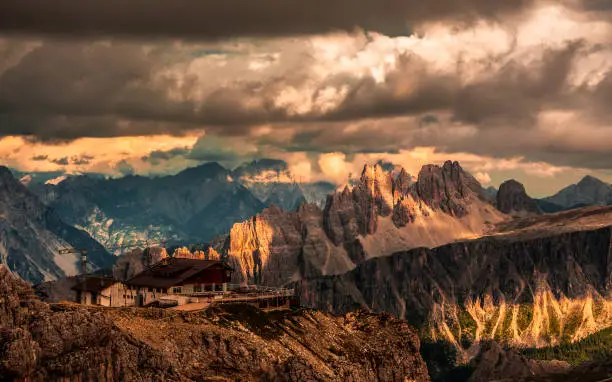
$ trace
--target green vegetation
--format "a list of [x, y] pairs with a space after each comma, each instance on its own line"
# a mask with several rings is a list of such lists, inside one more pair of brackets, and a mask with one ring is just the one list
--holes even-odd
[[548, 334], [549, 340], [553, 338], [558, 338], [561, 332], [561, 328], [559, 320], [553, 307], [549, 305], [547, 309], [549, 322], [549, 329]]
[[476, 322], [472, 317], [468, 311], [464, 309], [459, 309], [458, 313], [459, 325], [460, 323], [462, 333], [461, 334], [462, 339], [465, 338], [470, 342], [473, 342], [475, 339], [477, 326]]
[[530, 304], [520, 304], [517, 319], [517, 325], [519, 330], [524, 331], [528, 327], [531, 322], [533, 318], [533, 306]]
[[493, 333], [492, 332], [499, 317], [500, 312], [498, 308], [491, 318], [485, 322], [485, 327], [483, 332], [483, 336], [489, 336], [493, 337]]
[[455, 314], [455, 310], [454, 306], [449, 305], [445, 306], [443, 320], [448, 326], [452, 334], [455, 338], [459, 338], [461, 334], [461, 329], [460, 324]]
[[608, 328], [588, 336], [581, 340], [574, 343], [565, 342], [557, 346], [536, 349], [532, 348], [520, 350], [522, 354], [529, 358], [541, 360], [556, 360], [565, 361], [574, 365], [589, 360], [612, 357], [612, 328]]
[[596, 298], [593, 302], [593, 309], [592, 307], [593, 316], [595, 320], [603, 314], [605, 306], [605, 302], [604, 300], [600, 298]]
[[500, 340], [503, 342], [509, 342], [513, 335], [511, 326], [513, 314], [512, 306], [507, 306], [505, 311], [505, 315], [502, 323], [496, 334], [495, 339]]
[[464, 382], [468, 380], [473, 371], [472, 367], [468, 365], [461, 365], [457, 363], [457, 351], [452, 344], [446, 341], [428, 342], [422, 341], [420, 351], [422, 356], [427, 365], [428, 372], [431, 378], [432, 382]]
[[580, 325], [582, 321], [582, 312], [580, 309], [576, 309], [568, 313], [566, 322], [563, 329], [563, 334], [560, 340], [563, 343], [572, 341], [570, 340], [576, 332]]

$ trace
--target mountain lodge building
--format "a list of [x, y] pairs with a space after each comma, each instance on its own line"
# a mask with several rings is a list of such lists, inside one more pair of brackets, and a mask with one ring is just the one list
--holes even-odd
[[127, 300], [138, 300], [129, 305], [142, 306], [170, 295], [177, 297], [177, 303], [181, 306], [184, 299], [178, 296], [204, 293], [205, 292], [227, 292], [227, 285], [231, 280], [233, 269], [221, 261], [215, 260], [204, 260], [172, 257], [164, 259], [140, 273], [125, 282]]
[[254, 285], [230, 285], [233, 270], [230, 266], [219, 260], [208, 260], [174, 257], [165, 258], [124, 282], [115, 279], [92, 276], [87, 276], [73, 288], [77, 292], [76, 301], [85, 305], [97, 305], [109, 307], [128, 307], [128, 306], [169, 308], [186, 311], [194, 311], [206, 309], [212, 304], [227, 304], [244, 303], [263, 308], [280, 308], [295, 304], [294, 291], [282, 288], [271, 288]]

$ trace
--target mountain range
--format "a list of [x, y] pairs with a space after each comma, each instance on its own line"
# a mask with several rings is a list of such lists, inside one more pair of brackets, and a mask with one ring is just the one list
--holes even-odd
[[[612, 234], [612, 206], [579, 207], [578, 199], [593, 204], [607, 204], [606, 184], [589, 177], [549, 198], [537, 200], [528, 196], [523, 185], [513, 180], [502, 183], [498, 190], [486, 189], [456, 162], [424, 166], [415, 177], [399, 166], [380, 163], [365, 165], [360, 177], [351, 180], [341, 191], [331, 184], [301, 184], [295, 182], [283, 161], [254, 161], [231, 171], [212, 163], [188, 169], [175, 175], [155, 178], [132, 176], [112, 180], [97, 176], [69, 176], [42, 181], [13, 177], [7, 168], [0, 168], [0, 251], [2, 262], [31, 283], [63, 278], [77, 272], [78, 258], [74, 255], [58, 256], [59, 247], [87, 248], [93, 267], [111, 269], [117, 277], [124, 278], [160, 257], [150, 251], [133, 251], [118, 257], [111, 256], [96, 240], [113, 250], [113, 245], [139, 239], [170, 236], [176, 240], [212, 240], [213, 248], [235, 269], [233, 282], [295, 287], [303, 305], [323, 311], [346, 314], [357, 309], [385, 313], [406, 320], [417, 329], [426, 349], [437, 349], [441, 342], [451, 347], [457, 364], [477, 362], [472, 376], [508, 375], [512, 370], [518, 377], [546, 371], [551, 365], [536, 362], [502, 348], [556, 346], [580, 341], [612, 325], [611, 282]], [[562, 212], [549, 213], [545, 207], [553, 205]], [[489, 358], [503, 359], [501, 366]], [[475, 382], [489, 377], [472, 377]], [[46, 286], [53, 293], [53, 283]], [[432, 369], [431, 358], [425, 358]]]
[[87, 250], [89, 264], [95, 269], [109, 266], [113, 264], [114, 258], [97, 242], [91, 238], [89, 234], [84, 231], [77, 229], [63, 221], [54, 210], [45, 205], [22, 184], [14, 178], [6, 167], [0, 166], [0, 263], [7, 265], [25, 279], [34, 282], [39, 282], [76, 274], [80, 272], [80, 253], [59, 254], [59, 250], [63, 248], [75, 248]]
[[[325, 182], [297, 184], [284, 162], [276, 160], [260, 160], [245, 164], [232, 171], [226, 169], [214, 162], [187, 169], [175, 175], [152, 178], [132, 175], [116, 179], [107, 179], [96, 175], [66, 176], [51, 179], [44, 182], [25, 179], [30, 189], [47, 205], [55, 210], [64, 221], [89, 233], [110, 251], [116, 254], [124, 253], [123, 246], [148, 240], [165, 240], [178, 243], [206, 242], [212, 240], [215, 236], [225, 234], [234, 223], [248, 219], [271, 204], [291, 211], [304, 202], [320, 203], [336, 186]], [[46, 179], [50, 177], [35, 175], [32, 179]]]
[[[132, 175], [111, 180], [96, 173], [76, 176], [57, 173], [14, 173], [28, 189], [31, 201], [37, 198], [64, 224], [86, 232], [114, 255], [130, 252], [124, 246], [149, 240], [170, 242], [175, 244], [213, 242], [217, 250], [227, 254], [239, 272], [240, 281], [257, 281], [278, 285], [310, 276], [339, 274], [349, 271], [365, 260], [420, 246], [435, 247], [453, 241], [479, 237], [492, 230], [495, 224], [514, 216], [526, 216], [564, 209], [574, 207], [577, 200], [594, 204], [605, 204], [610, 186], [590, 176], [549, 198], [536, 200], [527, 195], [522, 184], [512, 180], [503, 183], [499, 189], [484, 188], [456, 162], [446, 162], [443, 166], [425, 165], [417, 176], [412, 176], [399, 166], [383, 162], [365, 166], [360, 177], [352, 179], [341, 192], [332, 183], [298, 183], [283, 160], [263, 159], [244, 164], [230, 171], [214, 162], [185, 170], [175, 175], [152, 178]], [[38, 281], [62, 276], [60, 271], [43, 277], [38, 272], [26, 278]]]
[[585, 176], [576, 184], [571, 185], [561, 190], [556, 194], [552, 196], [544, 198], [538, 201], [541, 208], [547, 212], [554, 212], [587, 206], [602, 205], [612, 205], [612, 185], [604, 182], [592, 176]]
[[252, 282], [278, 286], [306, 277], [321, 275], [340, 274], [351, 270], [358, 264], [372, 258], [389, 255], [397, 251], [422, 246], [433, 247], [456, 240], [479, 237], [507, 217], [487, 202], [481, 185], [456, 162], [447, 161], [443, 166], [432, 165], [424, 166], [415, 182], [403, 168], [387, 173], [380, 164], [366, 165], [356, 186], [328, 195], [324, 209], [312, 204], [303, 204], [295, 211], [285, 211], [273, 206], [244, 222], [235, 224], [219, 252], [228, 253], [228, 258], [235, 270], [236, 282]]

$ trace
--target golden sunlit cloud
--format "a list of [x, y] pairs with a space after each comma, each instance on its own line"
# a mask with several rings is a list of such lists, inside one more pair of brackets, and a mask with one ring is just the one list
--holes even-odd
[[43, 142], [31, 142], [21, 137], [13, 136], [5, 137], [0, 140], [0, 161], [9, 166], [22, 171], [38, 172], [53, 171], [63, 171], [69, 173], [96, 172], [112, 175], [120, 175], [115, 165], [124, 160], [129, 162], [137, 173], [146, 173], [151, 169], [151, 165], [139, 159], [155, 150], [168, 150], [179, 147], [193, 147], [199, 136], [176, 137], [165, 135], [156, 135], [158, 136], [103, 138], [82, 138], [62, 144], [50, 144]]

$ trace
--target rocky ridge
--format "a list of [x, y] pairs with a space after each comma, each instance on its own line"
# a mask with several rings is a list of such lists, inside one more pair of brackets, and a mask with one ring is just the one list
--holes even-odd
[[491, 338], [510, 345], [537, 347], [557, 344], [563, 341], [574, 341], [612, 324], [612, 283], [610, 279], [612, 251], [612, 207], [602, 207], [513, 221], [499, 227], [496, 234], [470, 241], [452, 243], [432, 249], [420, 248], [366, 261], [347, 274], [306, 279], [296, 284], [303, 303], [309, 306], [338, 313], [360, 308], [391, 313], [417, 326], [428, 340], [445, 340], [453, 344], [469, 359], [472, 344]]
[[456, 162], [447, 161], [443, 166], [429, 165], [422, 168], [415, 182], [405, 170], [396, 168], [389, 172], [384, 170], [380, 164], [365, 166], [359, 182], [353, 187], [346, 186], [343, 191], [329, 195], [323, 211], [313, 204], [303, 204], [295, 211], [284, 211], [276, 207], [269, 208], [247, 221], [233, 226], [223, 248], [235, 270], [236, 282], [262, 283], [270, 285], [281, 285], [306, 277], [345, 273], [368, 259], [391, 254], [396, 251], [423, 246], [433, 247], [456, 240], [481, 236], [495, 224], [507, 218], [483, 199], [484, 192], [479, 183]]
[[419, 341], [413, 329], [405, 322], [388, 316], [357, 312], [341, 316], [334, 316], [310, 310], [265, 313], [248, 306], [230, 306], [192, 314], [151, 309], [106, 309], [66, 304], [48, 305], [34, 298], [30, 288], [11, 274], [6, 268], [0, 266], [0, 379], [23, 381], [52, 381], [56, 380], [139, 381], [163, 380], [168, 381], [263, 381], [301, 381], [308, 380], [331, 381], [351, 380], [358, 381], [428, 381], [427, 369], [419, 353]]
[[524, 185], [516, 180], [508, 180], [501, 184], [496, 195], [496, 207], [502, 212], [506, 214], [517, 215], [540, 214], [542, 213], [536, 201], [527, 195]]

